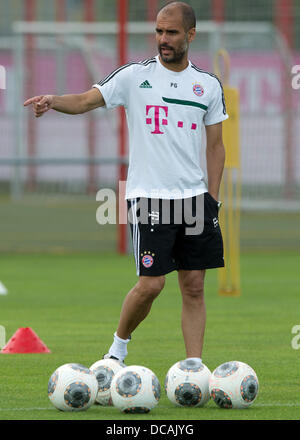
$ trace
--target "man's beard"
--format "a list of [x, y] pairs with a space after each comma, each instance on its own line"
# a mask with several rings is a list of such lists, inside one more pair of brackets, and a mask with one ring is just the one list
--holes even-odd
[[[180, 48], [176, 50], [173, 48], [169, 46], [165, 45], [161, 45], [158, 47], [160, 56], [162, 60], [166, 63], [180, 63], [186, 54], [188, 46], [189, 45], [185, 42]], [[173, 55], [165, 56], [162, 52], [162, 48], [168, 49], [173, 52]]]

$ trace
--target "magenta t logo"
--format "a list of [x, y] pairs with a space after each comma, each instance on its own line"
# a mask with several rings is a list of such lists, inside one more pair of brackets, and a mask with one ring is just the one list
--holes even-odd
[[[164, 118], [163, 117], [160, 123], [160, 110], [162, 110], [163, 114], [167, 119], [168, 115], [168, 107], [164, 106], [152, 105], [147, 105], [146, 108], [146, 116], [148, 116], [151, 109], [154, 108], [154, 131], [151, 132], [151, 134], [164, 134], [164, 132], [160, 131], [160, 126], [163, 125], [168, 125], [168, 120]], [[147, 117], [146, 120], [146, 124], [152, 124], [153, 119], [151, 117]]]

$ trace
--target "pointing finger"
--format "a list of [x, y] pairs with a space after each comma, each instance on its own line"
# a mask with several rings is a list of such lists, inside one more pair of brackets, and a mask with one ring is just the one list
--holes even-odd
[[33, 103], [35, 103], [39, 102], [42, 98], [42, 96], [37, 96], [30, 98], [24, 102], [24, 106], [27, 106]]

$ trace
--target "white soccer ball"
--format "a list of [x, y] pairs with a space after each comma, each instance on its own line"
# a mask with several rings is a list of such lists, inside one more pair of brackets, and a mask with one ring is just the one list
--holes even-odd
[[101, 359], [90, 366], [90, 370], [93, 371], [96, 376], [98, 383], [98, 393], [96, 398], [96, 402], [104, 406], [108, 406], [112, 405], [111, 393], [110, 389], [112, 380], [115, 374], [121, 369], [125, 368], [125, 364], [120, 361], [112, 359]]
[[160, 383], [154, 372], [143, 366], [132, 365], [134, 366], [128, 366], [117, 372], [112, 380], [111, 387], [111, 394], [113, 405], [121, 411], [125, 413], [147, 413], [157, 405], [160, 398], [161, 390]]
[[230, 361], [218, 366], [212, 373], [209, 384], [209, 388], [211, 397], [218, 406], [222, 408], [245, 408], [250, 406], [258, 396], [259, 384], [257, 376], [254, 370], [248, 364], [238, 361]]
[[171, 402], [178, 406], [187, 407], [200, 407], [205, 405], [210, 399], [209, 388], [209, 380], [211, 373], [207, 366], [203, 364], [200, 360], [187, 359], [175, 363], [168, 371], [165, 381], [165, 389], [167, 396]]
[[62, 411], [80, 411], [88, 409], [95, 401], [98, 390], [98, 382], [94, 373], [89, 369], [83, 365], [76, 363], [68, 363], [57, 368], [51, 376], [48, 383], [48, 396], [53, 405], [58, 409]]

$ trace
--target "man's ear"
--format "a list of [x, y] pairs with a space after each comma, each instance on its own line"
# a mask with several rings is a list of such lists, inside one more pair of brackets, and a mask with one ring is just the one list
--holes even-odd
[[193, 41], [195, 38], [196, 34], [196, 30], [195, 28], [191, 28], [188, 32], [188, 41], [189, 43]]

